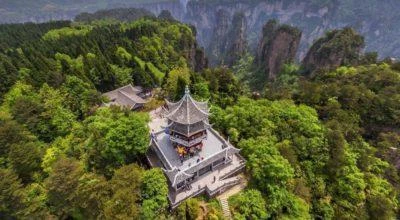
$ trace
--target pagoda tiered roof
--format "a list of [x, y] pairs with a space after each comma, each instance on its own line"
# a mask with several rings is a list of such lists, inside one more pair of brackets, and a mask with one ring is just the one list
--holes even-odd
[[202, 121], [208, 122], [209, 111], [207, 102], [199, 102], [193, 99], [190, 94], [188, 87], [185, 88], [185, 94], [182, 99], [175, 103], [166, 101], [168, 108], [167, 112], [165, 116], [167, 118], [172, 122], [175, 122], [184, 125], [192, 125]]

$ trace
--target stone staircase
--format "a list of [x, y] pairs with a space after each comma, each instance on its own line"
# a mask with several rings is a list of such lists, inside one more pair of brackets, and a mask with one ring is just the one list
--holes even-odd
[[228, 201], [226, 197], [221, 197], [223, 198], [219, 198], [219, 200], [221, 204], [222, 209], [224, 217], [227, 219], [232, 219], [231, 213], [229, 208]]
[[220, 202], [224, 216], [227, 219], [232, 219], [232, 215], [230, 211], [228, 202], [228, 198], [238, 193], [244, 189], [247, 185], [247, 180], [246, 180], [244, 175], [242, 174], [241, 173], [238, 177], [232, 178], [232, 179], [236, 180], [234, 181], [231, 180], [227, 182], [235, 182], [235, 185], [237, 186], [234, 186], [228, 190], [217, 197]]

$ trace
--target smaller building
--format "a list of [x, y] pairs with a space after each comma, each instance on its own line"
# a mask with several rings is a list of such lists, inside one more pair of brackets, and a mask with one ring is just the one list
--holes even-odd
[[135, 87], [130, 84], [114, 90], [103, 94], [103, 96], [107, 97], [110, 101], [110, 102], [103, 104], [106, 106], [113, 106], [111, 105], [119, 106], [127, 108], [131, 110], [136, 110], [142, 108], [147, 101], [146, 100], [150, 95], [151, 97], [151, 93], [149, 92], [144, 91], [142, 87], [136, 86]]
[[181, 100], [177, 103], [167, 102], [167, 108], [164, 113], [165, 127], [160, 131], [153, 131], [151, 145], [147, 157], [151, 166], [162, 168], [168, 180], [169, 186], [169, 199], [172, 209], [176, 207], [183, 201], [188, 198], [204, 193], [210, 196], [214, 196], [231, 187], [240, 181], [236, 175], [243, 170], [245, 163], [244, 159], [239, 155], [239, 150], [233, 146], [216, 132], [211, 126], [208, 121], [209, 111], [207, 102], [198, 102], [192, 98], [188, 88], [186, 88], [185, 94]]

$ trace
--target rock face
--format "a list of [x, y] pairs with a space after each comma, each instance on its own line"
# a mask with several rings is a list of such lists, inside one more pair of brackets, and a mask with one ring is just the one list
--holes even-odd
[[193, 68], [195, 72], [199, 72], [208, 67], [208, 60], [204, 51], [202, 48], [197, 48], [195, 52], [194, 63]]
[[[211, 45], [214, 41], [214, 31], [219, 27], [218, 20], [220, 15], [217, 12], [223, 9], [225, 17], [229, 16], [228, 20], [233, 20], [233, 18], [238, 12], [243, 13], [247, 32], [246, 41], [248, 46], [248, 50], [255, 55], [258, 49], [260, 38], [260, 31], [268, 20], [276, 19], [283, 23], [289, 24], [300, 28], [303, 32], [299, 48], [299, 52], [297, 58], [302, 59], [315, 38], [320, 36], [327, 30], [333, 28], [336, 24], [327, 21], [332, 12], [326, 8], [310, 7], [306, 1], [297, 0], [293, 1], [286, 1], [282, 0], [274, 1], [251, 1], [239, 0], [230, 2], [224, 1], [220, 3], [217, 1], [197, 1], [193, 0], [188, 2], [187, 7], [187, 12], [184, 18], [186, 22], [191, 23], [198, 29], [198, 40], [201, 45]], [[211, 63], [214, 63], [214, 57], [209, 56]], [[209, 54], [209, 47], [207, 47], [207, 54]], [[230, 24], [228, 29], [232, 28]]]
[[221, 9], [219, 10], [218, 10], [215, 17], [216, 19], [212, 37], [209, 45], [207, 50], [211, 61], [211, 65], [215, 65], [221, 63], [222, 60], [223, 62], [223, 55], [227, 45], [227, 40], [229, 29], [229, 15], [225, 10]]
[[287, 63], [291, 63], [295, 61], [296, 53], [298, 49], [300, 42], [301, 36], [301, 32], [296, 28], [286, 25], [279, 25], [276, 20], [271, 20], [265, 24], [263, 28], [262, 38], [260, 40], [257, 53], [256, 62], [257, 66], [265, 73], [269, 80], [275, 79], [277, 75], [281, 70], [282, 66]]
[[228, 66], [232, 66], [246, 53], [248, 48], [247, 41], [247, 28], [246, 19], [244, 14], [239, 12], [234, 15], [230, 32], [228, 33], [227, 49], [225, 52], [225, 62]]
[[329, 32], [323, 37], [317, 40], [312, 46], [308, 52], [302, 63], [303, 68], [305, 72], [309, 74], [317, 70], [324, 69], [334, 69], [342, 65], [351, 65], [357, 63], [360, 58], [360, 53], [364, 46], [364, 38], [360, 35], [354, 30], [350, 28], [345, 28], [341, 30], [336, 30]]
[[184, 56], [187, 60], [190, 66], [195, 72], [199, 72], [208, 67], [208, 60], [206, 57], [204, 50], [198, 46], [198, 44], [195, 40], [193, 41], [188, 43], [184, 45], [183, 46], [185, 52]]
[[222, 64], [232, 66], [247, 50], [246, 23], [246, 19], [243, 13], [237, 12], [233, 17], [231, 22], [229, 13], [222, 9], [217, 11], [215, 18], [216, 18], [215, 25], [209, 46], [207, 51], [211, 61], [211, 65], [217, 65]]
[[258, 33], [266, 22], [271, 19], [276, 19], [283, 23], [297, 27], [302, 30], [302, 37], [296, 57], [298, 61], [302, 60], [315, 40], [323, 36], [326, 31], [345, 27], [349, 26], [354, 28], [366, 37], [366, 51], [378, 51], [380, 57], [400, 57], [400, 27], [398, 11], [400, 10], [400, 3], [395, 0], [387, 0], [383, 1], [379, 0], [363, 1], [356, 0], [336, 1], [332, 0], [324, 1], [317, 1], [295, 0], [291, 1], [283, 0], [276, 0], [272, 1], [258, 0], [213, 1], [191, 0], [186, 4], [186, 12], [184, 16], [184, 22], [193, 24], [198, 29], [198, 40], [201, 45], [208, 47], [213, 40], [213, 30], [217, 27], [216, 18], [217, 11], [222, 10], [229, 16], [228, 20], [232, 19], [236, 12], [242, 12], [246, 19], [247, 39], [249, 50], [255, 54], [258, 49], [258, 44], [261, 36]]
[[164, 10], [169, 10], [175, 19], [194, 25], [198, 31], [197, 39], [200, 45], [208, 48], [212, 40], [213, 32], [217, 25], [217, 12], [222, 9], [229, 16], [228, 21], [232, 20], [236, 12], [242, 12], [245, 16], [248, 35], [247, 40], [251, 52], [256, 52], [260, 37], [259, 32], [267, 21], [271, 19], [276, 19], [283, 23], [299, 27], [302, 31], [302, 37], [297, 55], [298, 60], [303, 59], [313, 42], [329, 30], [342, 28], [348, 26], [354, 28], [365, 36], [366, 46], [366, 51], [378, 51], [380, 57], [400, 57], [400, 26], [399, 17], [400, 4], [398, 0], [370, 0], [366, 1], [354, 0], [326, 0], [322, 1], [298, 0], [276, 0], [272, 1], [260, 0], [214, 0], [200, 0], [140, 1], [132, 0], [128, 1], [114, 0], [108, 0], [106, 5], [101, 2], [83, 0], [65, 1], [48, 0], [44, 1], [35, 1], [35, 4], [21, 4], [21, 1], [4, 1], [0, 6], [0, 23], [35, 22], [42, 22], [50, 20], [61, 20], [72, 19], [78, 14], [84, 12], [92, 12], [99, 9], [122, 8], [134, 7], [146, 9], [157, 15]]
[[175, 19], [171, 13], [170, 11], [166, 10], [162, 10], [158, 16], [159, 19], [162, 19], [171, 21], [175, 21]]

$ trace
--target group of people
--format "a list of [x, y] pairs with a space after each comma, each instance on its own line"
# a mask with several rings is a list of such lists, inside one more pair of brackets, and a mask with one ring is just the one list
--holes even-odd
[[197, 153], [201, 151], [202, 149], [202, 143], [199, 143], [201, 144], [195, 146], [189, 147], [184, 146], [180, 145], [177, 145], [176, 150], [182, 163], [183, 163], [183, 160], [188, 157], [189, 158], [193, 157]]

